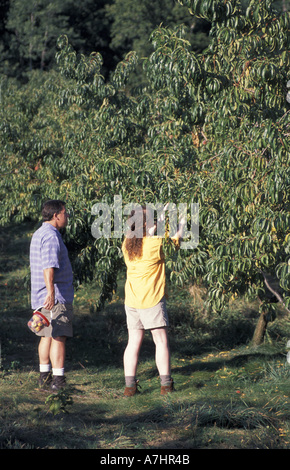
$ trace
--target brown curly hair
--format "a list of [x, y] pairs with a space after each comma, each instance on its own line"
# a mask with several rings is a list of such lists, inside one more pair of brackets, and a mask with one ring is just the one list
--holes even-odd
[[[143, 238], [146, 234], [146, 206], [141, 206], [142, 207], [143, 223], [143, 237], [137, 237], [135, 235], [132, 237], [126, 237], [125, 240], [124, 246], [128, 254], [129, 260], [132, 261], [133, 259], [140, 258], [142, 255], [143, 242]], [[131, 232], [135, 231], [136, 230], [135, 223], [134, 221], [130, 227]], [[135, 215], [136, 211], [134, 208], [129, 215], [129, 219]]]

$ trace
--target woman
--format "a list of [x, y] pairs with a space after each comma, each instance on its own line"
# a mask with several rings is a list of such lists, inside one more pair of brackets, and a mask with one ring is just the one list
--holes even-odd
[[[166, 293], [165, 262], [162, 247], [162, 237], [154, 236], [156, 225], [148, 223], [150, 215], [144, 206], [132, 211], [129, 220], [135, 216], [135, 221], [131, 226], [130, 236], [127, 235], [123, 243], [122, 248], [127, 269], [127, 277], [125, 287], [125, 307], [128, 331], [128, 343], [124, 355], [124, 370], [126, 386], [124, 396], [134, 396], [137, 391], [137, 384], [136, 375], [139, 353], [144, 338], [145, 330], [150, 330], [155, 344], [155, 359], [161, 382], [161, 394], [164, 395], [173, 391], [173, 379], [171, 378], [170, 355], [168, 340], [168, 317], [166, 309]], [[182, 220], [178, 231], [173, 239], [177, 241], [182, 235], [185, 221]], [[138, 232], [137, 221], [142, 223], [141, 236], [131, 235]], [[165, 206], [161, 220], [164, 219]]]

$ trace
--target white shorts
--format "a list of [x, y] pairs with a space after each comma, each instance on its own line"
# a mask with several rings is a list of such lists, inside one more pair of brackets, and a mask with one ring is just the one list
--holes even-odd
[[157, 305], [146, 309], [138, 309], [125, 305], [125, 308], [127, 320], [127, 325], [128, 329], [151, 329], [169, 326], [169, 321], [166, 306], [166, 300], [164, 296]]

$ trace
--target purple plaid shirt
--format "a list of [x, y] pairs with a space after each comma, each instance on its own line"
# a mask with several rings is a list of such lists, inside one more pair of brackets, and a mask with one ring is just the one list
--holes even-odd
[[49, 223], [44, 222], [40, 228], [33, 234], [30, 247], [31, 290], [31, 303], [32, 309], [36, 309], [42, 307], [47, 293], [47, 291], [44, 279], [43, 270], [49, 268], [55, 268], [54, 273], [55, 301], [62, 303], [72, 303], [74, 295], [73, 284], [73, 275], [67, 249], [64, 244], [61, 236], [58, 230]]

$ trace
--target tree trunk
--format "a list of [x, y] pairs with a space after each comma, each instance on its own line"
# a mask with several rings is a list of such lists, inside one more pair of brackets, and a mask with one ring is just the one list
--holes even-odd
[[266, 319], [266, 314], [262, 312], [257, 323], [254, 333], [252, 341], [252, 344], [256, 346], [260, 345], [263, 342], [267, 326], [268, 322], [267, 317]]

